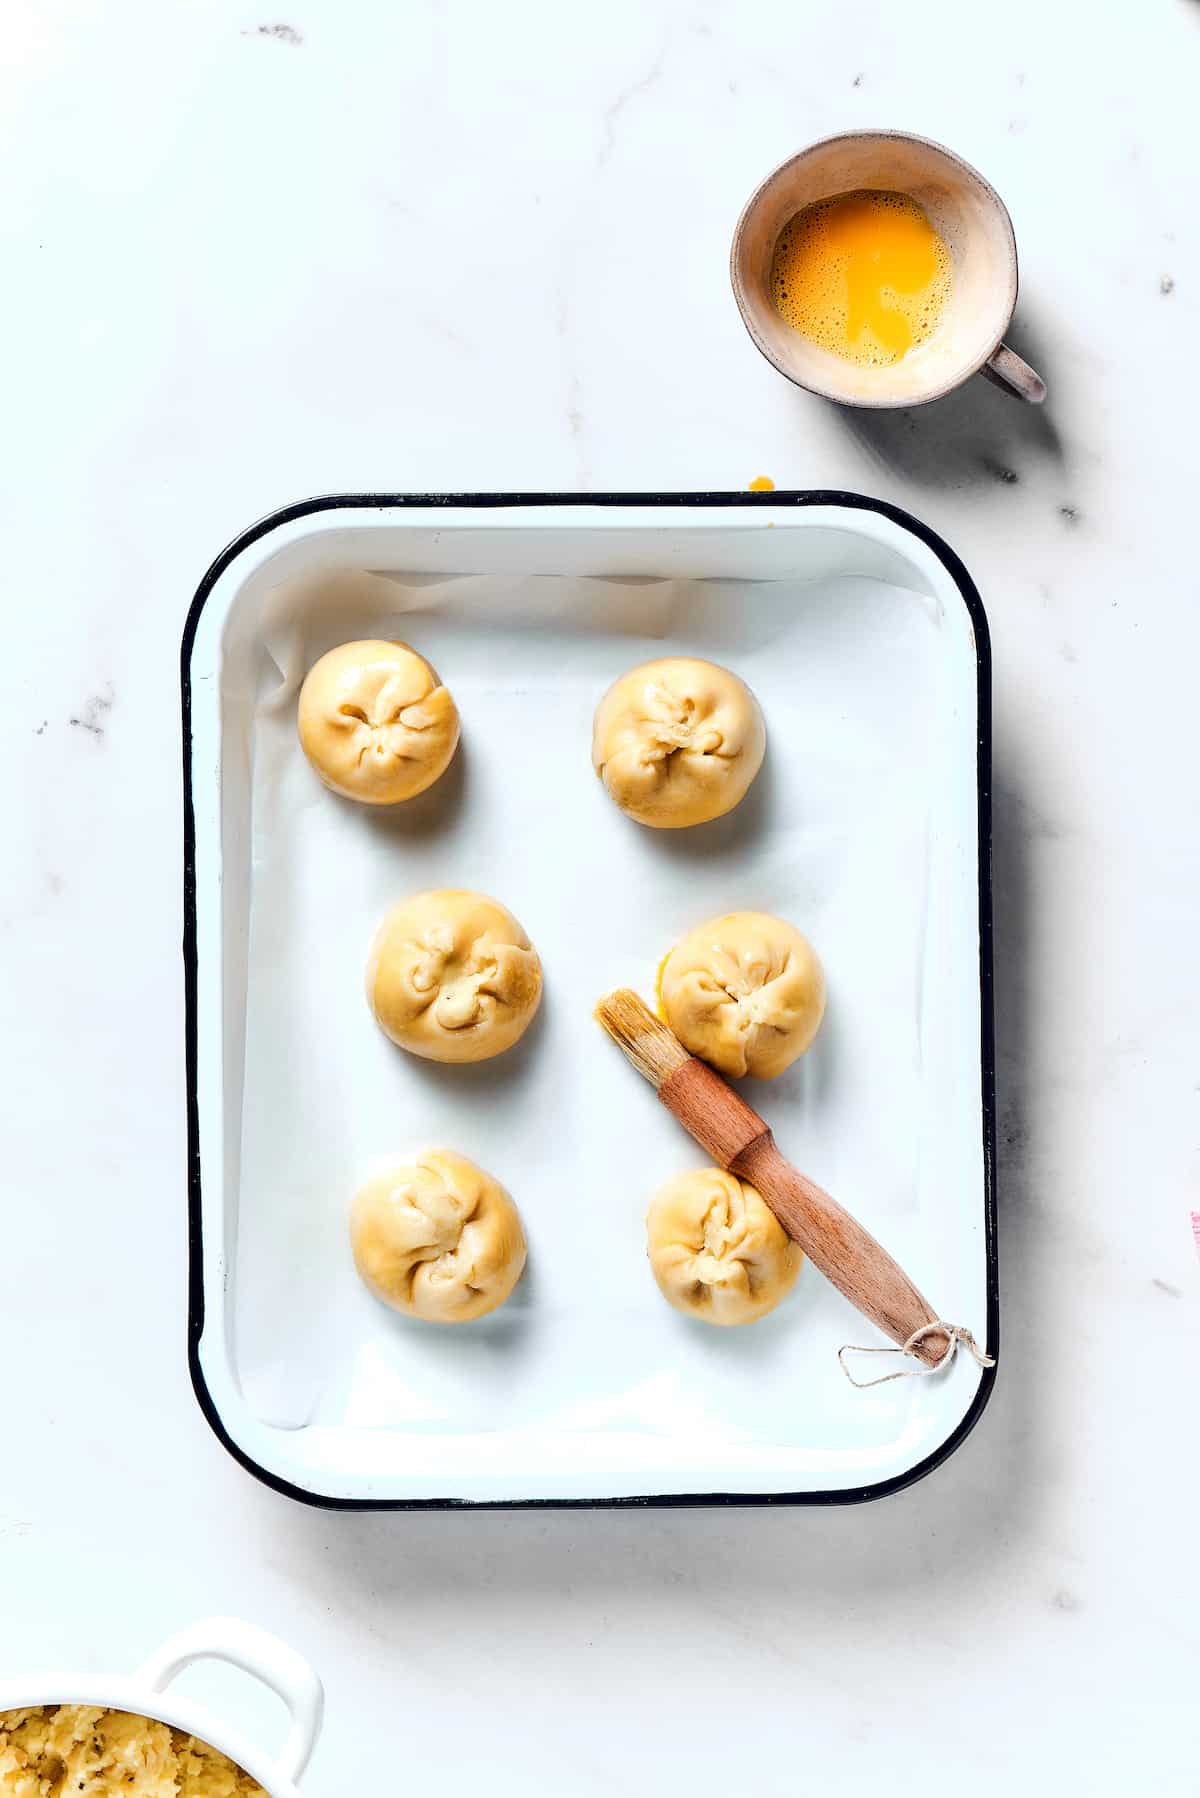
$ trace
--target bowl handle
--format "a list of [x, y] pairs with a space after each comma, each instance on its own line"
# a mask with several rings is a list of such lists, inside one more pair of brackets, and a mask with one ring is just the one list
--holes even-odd
[[320, 1731], [323, 1711], [323, 1687], [314, 1670], [300, 1654], [262, 1629], [233, 1618], [219, 1617], [199, 1621], [170, 1638], [137, 1672], [137, 1681], [160, 1693], [191, 1663], [205, 1658], [228, 1662], [259, 1680], [281, 1699], [291, 1716], [288, 1735], [274, 1765], [282, 1782], [296, 1784], [306, 1768]]

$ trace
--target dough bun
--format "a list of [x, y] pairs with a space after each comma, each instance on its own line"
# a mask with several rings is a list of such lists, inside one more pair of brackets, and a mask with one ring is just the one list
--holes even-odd
[[539, 959], [521, 925], [505, 907], [485, 896], [465, 890], [437, 890], [417, 894], [399, 903], [387, 914], [377, 932], [369, 954], [366, 983], [368, 1001], [381, 1028], [398, 1046], [427, 1059], [448, 1063], [469, 1063], [489, 1059], [515, 1045], [533, 1019], [541, 999], [542, 979]]
[[500, 1183], [463, 1156], [440, 1150], [421, 1154], [413, 1165], [394, 1167], [370, 1179], [354, 1197], [350, 1223], [351, 1245], [358, 1273], [375, 1296], [403, 1314], [438, 1323], [461, 1323], [486, 1315], [509, 1298], [524, 1268], [528, 1251], [517, 1208]]
[[713, 919], [690, 932], [667, 956], [662, 966], [659, 997], [662, 1015], [685, 1048], [729, 1077], [774, 1078], [791, 1065], [813, 1043], [825, 1009], [825, 982], [821, 964], [809, 941], [792, 924], [764, 912], [737, 912]]
[[458, 745], [460, 729], [456, 704], [429, 664], [414, 649], [395, 641], [363, 640], [341, 645], [320, 658], [307, 675], [299, 696], [298, 727], [301, 746], [320, 779], [341, 796], [370, 805], [392, 805], [411, 798], [430, 787], [446, 770]]
[[664, 1297], [675, 1309], [718, 1326], [737, 1326], [765, 1316], [793, 1289], [804, 1257], [755, 1188], [714, 1166], [683, 1173], [664, 1185], [650, 1204], [646, 1220], [648, 1253], [654, 1277]]
[[594, 715], [592, 763], [612, 799], [634, 819], [653, 828], [684, 828], [708, 822], [732, 810], [746, 794], [762, 763], [766, 741], [764, 720], [752, 692], [736, 674], [706, 660], [674, 657], [647, 662], [622, 676], [605, 694]]

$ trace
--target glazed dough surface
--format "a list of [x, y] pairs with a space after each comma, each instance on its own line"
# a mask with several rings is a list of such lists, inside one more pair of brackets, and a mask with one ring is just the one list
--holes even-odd
[[367, 996], [379, 1025], [397, 1045], [419, 1056], [441, 1062], [464, 1063], [485, 1060], [511, 1047], [522, 1035], [538, 1009], [542, 985], [540, 961], [521, 925], [500, 903], [477, 893], [463, 890], [438, 890], [418, 894], [397, 904], [385, 917], [372, 944], [367, 967]]
[[754, 1076], [768, 1079], [781, 1073], [811, 1045], [822, 1020], [825, 1003], [825, 982], [820, 962], [808, 940], [792, 924], [764, 912], [739, 912], [716, 918], [694, 929], [670, 952], [663, 965], [660, 986], [661, 1009], [668, 1024], [687, 1049], [729, 1077]]
[[674, 1308], [717, 1325], [732, 1326], [751, 1322], [769, 1313], [794, 1286], [804, 1257], [755, 1188], [714, 1166], [681, 1174], [663, 1186], [650, 1205], [646, 1219], [648, 1252], [654, 1276], [663, 1295]]
[[479, 1318], [508, 1299], [526, 1264], [526, 1244], [518, 1212], [507, 1192], [489, 1175], [462, 1156], [446, 1151], [431, 1151], [418, 1157], [414, 1165], [394, 1168], [371, 1179], [356, 1196], [351, 1211], [351, 1245], [358, 1272], [371, 1292], [396, 1310], [434, 1323], [457, 1323]]
[[342, 796], [372, 805], [390, 805], [409, 799], [432, 785], [448, 767], [459, 741], [459, 720], [455, 702], [426, 660], [402, 642], [366, 640], [344, 644], [321, 657], [304, 680], [299, 699], [298, 726], [301, 745], [321, 780]]
[[594, 717], [592, 763], [614, 801], [637, 821], [655, 828], [681, 828], [708, 822], [730, 811], [744, 796], [762, 764], [766, 739], [762, 714], [750, 689], [732, 672], [708, 661], [675, 657], [648, 662], [623, 675], [602, 698]]
[[144, 1798], [267, 1798], [260, 1786], [218, 1750], [161, 1722], [121, 1711], [74, 1705], [32, 1707], [0, 1714], [0, 1794], [8, 1798]]

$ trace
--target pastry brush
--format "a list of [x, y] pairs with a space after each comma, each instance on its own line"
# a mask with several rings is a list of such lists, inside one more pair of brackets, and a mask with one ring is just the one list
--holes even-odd
[[941, 1320], [902, 1269], [868, 1231], [823, 1190], [782, 1155], [765, 1120], [710, 1067], [689, 1054], [670, 1030], [631, 989], [619, 989], [599, 1001], [596, 1018], [683, 1126], [723, 1169], [750, 1184], [762, 1197], [816, 1268], [866, 1317], [901, 1348], [919, 1332], [928, 1331], [909, 1351], [929, 1367], [943, 1364], [954, 1346], [949, 1328], [930, 1329]]

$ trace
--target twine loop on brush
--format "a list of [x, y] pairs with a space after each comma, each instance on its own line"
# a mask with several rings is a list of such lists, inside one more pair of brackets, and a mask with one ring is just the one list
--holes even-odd
[[[980, 1348], [970, 1330], [939, 1320], [924, 1325], [912, 1333], [902, 1345], [874, 1346], [846, 1344], [838, 1350], [838, 1360], [846, 1377], [855, 1388], [866, 1389], [903, 1378], [937, 1373], [952, 1362], [960, 1345], [971, 1355], [980, 1368], [995, 1366], [995, 1359]], [[913, 1356], [918, 1345], [928, 1337], [940, 1333], [947, 1337], [947, 1346], [941, 1358], [932, 1364], [923, 1364], [885, 1374], [869, 1380], [860, 1380], [851, 1371], [845, 1360], [846, 1354], [894, 1354]]]

